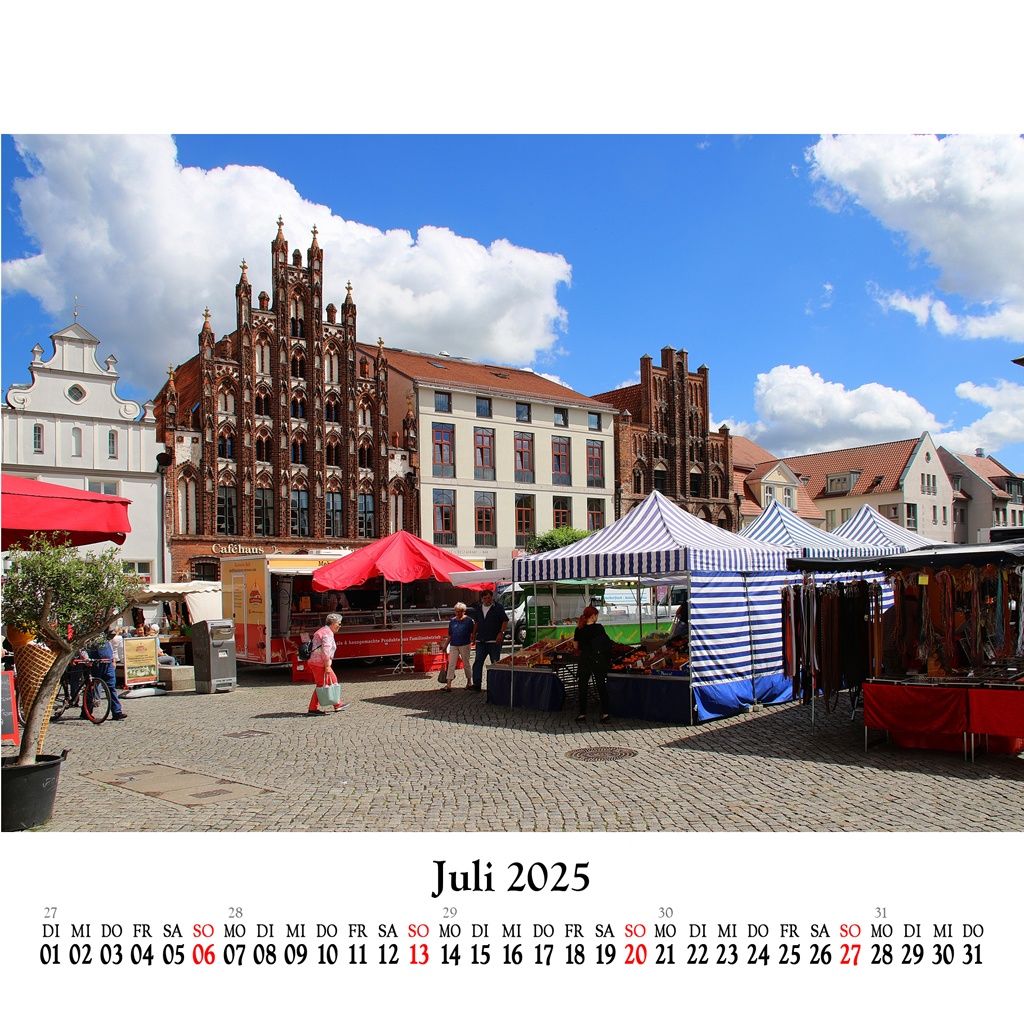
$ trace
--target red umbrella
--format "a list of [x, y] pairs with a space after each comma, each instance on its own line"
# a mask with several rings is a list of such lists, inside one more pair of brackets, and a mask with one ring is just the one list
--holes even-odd
[[[404, 583], [432, 577], [449, 583], [451, 572], [479, 570], [478, 566], [431, 544], [405, 531], [397, 531], [312, 572], [313, 589], [319, 591], [340, 590], [360, 584], [373, 577], [383, 575], [387, 581]], [[469, 589], [493, 589], [493, 584], [467, 584]]]
[[65, 532], [70, 535], [70, 543], [74, 546], [109, 541], [122, 545], [131, 529], [128, 516], [129, 499], [90, 492], [29, 479], [10, 474], [1, 474], [0, 481], [2, 539], [0, 543], [5, 551], [14, 542], [25, 543], [33, 533], [55, 534]]

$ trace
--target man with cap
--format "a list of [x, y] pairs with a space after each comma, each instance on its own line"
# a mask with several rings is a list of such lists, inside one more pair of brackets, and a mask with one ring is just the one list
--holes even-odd
[[504, 633], [508, 623], [508, 618], [504, 608], [494, 601], [494, 594], [492, 590], [483, 590], [480, 602], [471, 609], [471, 613], [477, 624], [474, 659], [472, 671], [472, 683], [467, 685], [467, 689], [481, 691], [486, 657], [490, 657], [492, 663], [500, 660]]

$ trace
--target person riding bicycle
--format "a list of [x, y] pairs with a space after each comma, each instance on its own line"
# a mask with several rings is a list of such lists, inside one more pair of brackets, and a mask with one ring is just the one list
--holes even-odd
[[128, 718], [118, 698], [113, 649], [110, 641], [115, 631], [108, 629], [104, 637], [87, 651], [92, 664], [92, 675], [102, 679], [108, 684], [111, 695], [111, 703], [112, 719], [120, 721]]

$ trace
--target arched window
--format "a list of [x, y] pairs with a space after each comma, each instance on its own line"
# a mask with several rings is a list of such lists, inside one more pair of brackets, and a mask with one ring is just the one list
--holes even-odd
[[364, 355], [359, 362], [359, 376], [362, 378], [369, 378], [369, 361]]
[[332, 348], [326, 350], [324, 354], [324, 377], [325, 383], [338, 383], [340, 380], [340, 363], [337, 351]]
[[291, 462], [298, 464], [306, 464], [306, 457], [307, 453], [305, 439], [297, 439], [292, 442], [291, 449]]
[[235, 414], [235, 398], [233, 392], [225, 388], [221, 388], [218, 392], [218, 410], [223, 413], [231, 415]]
[[257, 392], [254, 404], [254, 410], [256, 415], [272, 416], [272, 408], [272, 402], [270, 394], [265, 392]]
[[255, 456], [257, 461], [266, 462], [272, 461], [272, 443], [269, 437], [260, 435], [255, 439]]
[[291, 403], [291, 414], [292, 418], [301, 419], [306, 419], [306, 408], [304, 398], [300, 396], [296, 396]]
[[372, 425], [372, 410], [368, 401], [361, 401], [358, 410], [358, 422], [360, 427], [366, 429], [370, 429]]
[[304, 306], [302, 300], [297, 298], [292, 298], [290, 306], [290, 333], [292, 337], [304, 337]]
[[183, 476], [178, 483], [178, 522], [180, 532], [195, 535], [198, 531], [197, 526], [198, 520], [196, 498], [196, 485], [194, 480]]
[[329, 422], [336, 423], [340, 422], [340, 407], [337, 401], [333, 399], [329, 399], [325, 402], [324, 411], [324, 416], [325, 422]]
[[376, 536], [375, 527], [374, 504], [373, 494], [368, 493], [358, 494], [357, 517], [357, 536], [361, 538], [372, 538]]
[[373, 454], [372, 447], [369, 441], [365, 441], [359, 445], [358, 456], [358, 464], [360, 469], [373, 469]]
[[304, 379], [306, 375], [306, 363], [304, 357], [300, 355], [295, 355], [291, 361], [291, 376], [294, 378]]
[[218, 436], [218, 458], [233, 459], [233, 436], [229, 433], [225, 433]]

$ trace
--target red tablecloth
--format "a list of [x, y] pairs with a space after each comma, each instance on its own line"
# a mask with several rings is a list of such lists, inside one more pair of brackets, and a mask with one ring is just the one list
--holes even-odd
[[980, 689], [969, 691], [968, 701], [970, 730], [974, 734], [1010, 737], [1024, 737], [1024, 691], [1016, 690]]
[[962, 688], [908, 684], [892, 685], [866, 682], [863, 687], [864, 723], [866, 727], [885, 730], [898, 730], [920, 733], [961, 734], [968, 731], [968, 714], [967, 691]]

